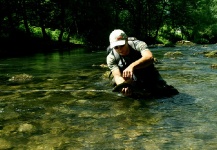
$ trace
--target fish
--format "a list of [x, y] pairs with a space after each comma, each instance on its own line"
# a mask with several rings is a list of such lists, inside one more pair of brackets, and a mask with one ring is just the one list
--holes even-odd
[[121, 92], [123, 88], [130, 87], [128, 88], [132, 88], [132, 85], [126, 82], [124, 82], [122, 83], [117, 85], [113, 88], [112, 92]]
[[112, 92], [119, 92], [119, 94], [122, 90], [122, 89], [127, 87], [131, 89], [132, 91], [132, 95], [130, 97], [136, 98], [147, 97], [151, 96], [151, 93], [147, 91], [144, 89], [136, 87], [126, 82], [124, 82], [122, 83], [117, 85], [113, 88]]

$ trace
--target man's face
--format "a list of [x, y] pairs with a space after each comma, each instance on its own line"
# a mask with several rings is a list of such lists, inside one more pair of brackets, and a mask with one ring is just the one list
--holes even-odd
[[130, 54], [129, 53], [129, 49], [127, 41], [126, 42], [124, 45], [115, 46], [114, 48], [118, 54], [122, 55], [123, 56]]

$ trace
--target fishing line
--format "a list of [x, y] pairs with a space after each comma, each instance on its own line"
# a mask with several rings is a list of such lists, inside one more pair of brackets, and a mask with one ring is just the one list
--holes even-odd
[[89, 89], [88, 91], [88, 89], [84, 90], [86, 89], [81, 90], [83, 89], [78, 90], [80, 89], [76, 89], [72, 90], [74, 89], [69, 90], [53, 89], [39, 89], [31, 90], [22, 89], [18, 90], [0, 90], [0, 94], [1, 92], [4, 93], [9, 93], [24, 92], [112, 92], [109, 90], [101, 90], [91, 89], [93, 90]]

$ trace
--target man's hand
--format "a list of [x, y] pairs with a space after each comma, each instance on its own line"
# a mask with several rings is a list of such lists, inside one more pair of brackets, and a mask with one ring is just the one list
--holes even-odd
[[125, 96], [131, 96], [132, 94], [132, 86], [128, 83], [124, 82], [114, 87], [112, 91], [115, 92], [119, 92], [123, 94]]
[[128, 79], [132, 79], [134, 70], [137, 69], [139, 69], [147, 67], [152, 64], [153, 64], [154, 60], [153, 56], [150, 50], [149, 49], [145, 49], [147, 50], [144, 50], [141, 52], [142, 56], [141, 58], [133, 62], [123, 71], [122, 76], [125, 80]]
[[130, 64], [123, 72], [123, 75], [122, 75], [124, 79], [132, 79], [133, 75], [133, 66], [132, 68]]
[[122, 88], [122, 89], [121, 93], [125, 96], [131, 96], [132, 95], [132, 91], [131, 88], [127, 87], [126, 88]]

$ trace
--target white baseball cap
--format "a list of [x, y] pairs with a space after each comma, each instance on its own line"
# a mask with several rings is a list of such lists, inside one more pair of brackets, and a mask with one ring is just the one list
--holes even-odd
[[126, 41], [127, 37], [128, 38], [126, 34], [123, 30], [118, 29], [114, 29], [116, 30], [112, 31], [109, 37], [110, 44], [110, 48], [114, 48], [116, 46], [125, 45]]

